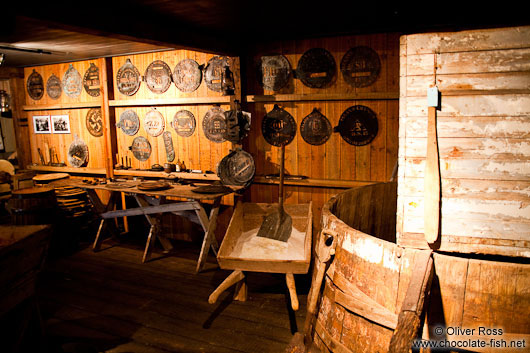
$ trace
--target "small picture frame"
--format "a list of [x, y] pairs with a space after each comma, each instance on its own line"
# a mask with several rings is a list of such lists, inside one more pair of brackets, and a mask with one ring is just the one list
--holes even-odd
[[52, 133], [66, 134], [70, 133], [70, 128], [69, 115], [54, 115], [51, 118]]
[[40, 116], [33, 116], [33, 120], [34, 132], [37, 134], [47, 134], [51, 133], [51, 127], [50, 116], [48, 115], [44, 115]]

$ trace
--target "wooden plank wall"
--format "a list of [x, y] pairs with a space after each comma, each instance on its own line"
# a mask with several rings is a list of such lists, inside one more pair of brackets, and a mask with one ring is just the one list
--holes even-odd
[[[280, 148], [269, 145], [262, 136], [261, 123], [264, 116], [272, 109], [277, 98], [282, 97], [278, 104], [293, 116], [297, 124], [297, 134], [293, 141], [286, 146], [285, 161], [286, 173], [306, 176], [313, 179], [322, 179], [332, 183], [339, 180], [356, 181], [389, 181], [397, 159], [398, 125], [398, 72], [399, 68], [398, 55], [399, 47], [397, 34], [374, 34], [376, 35], [349, 36], [300, 40], [288, 40], [270, 43], [250, 50], [246, 63], [247, 108], [252, 114], [252, 127], [246, 146], [255, 159], [257, 176], [278, 173], [279, 155]], [[256, 64], [262, 55], [281, 54], [287, 58], [292, 69], [296, 69], [298, 61], [307, 50], [318, 47], [326, 49], [333, 55], [337, 68], [335, 79], [329, 87], [320, 89], [307, 87], [299, 80], [291, 77], [287, 86], [276, 92], [264, 90], [257, 79]], [[299, 130], [301, 121], [315, 108], [319, 109], [331, 122], [332, 127], [337, 126], [341, 114], [349, 107], [358, 104], [368, 106], [377, 114], [379, 126], [378, 135], [369, 145], [357, 147], [349, 144], [342, 139], [339, 133], [333, 133], [330, 139], [323, 145], [315, 146], [306, 143], [301, 136]], [[378, 53], [381, 61], [381, 72], [376, 82], [369, 86], [361, 88], [355, 88], [344, 81], [340, 68], [341, 59], [349, 49], [356, 46], [369, 46]], [[313, 202], [313, 214], [315, 228], [319, 228], [321, 206], [342, 189], [325, 187], [287, 186], [285, 203], [302, 203]], [[250, 187], [250, 201], [255, 202], [277, 202], [278, 189], [277, 185], [255, 184]]]
[[438, 139], [440, 158], [442, 200], [441, 211], [441, 236], [440, 251], [451, 251], [501, 254], [530, 257], [530, 163], [530, 26], [450, 33], [436, 33], [402, 36], [400, 43], [400, 76], [399, 165], [397, 227], [398, 244], [408, 247], [427, 247], [423, 234], [423, 181], [426, 150], [427, 112], [426, 93], [429, 86], [436, 84], [441, 92], [441, 109], [438, 113]]

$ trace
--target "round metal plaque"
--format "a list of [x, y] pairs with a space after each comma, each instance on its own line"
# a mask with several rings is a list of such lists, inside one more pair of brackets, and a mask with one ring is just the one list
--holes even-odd
[[46, 85], [46, 90], [49, 97], [53, 99], [59, 99], [62, 93], [62, 89], [61, 80], [54, 74], [52, 74], [48, 79]]
[[217, 173], [222, 184], [227, 185], [236, 185], [240, 186], [249, 184], [253, 180], [255, 173], [255, 164], [252, 155], [245, 151], [237, 147], [236, 149], [223, 158], [219, 164], [217, 169]]
[[44, 93], [44, 85], [42, 76], [34, 69], [32, 73], [29, 76], [27, 80], [27, 90], [30, 97], [35, 100], [40, 100], [42, 97]]
[[83, 79], [83, 84], [84, 88], [89, 95], [93, 97], [98, 97], [100, 94], [100, 87], [99, 68], [92, 62], [89, 67], [85, 73]]
[[99, 108], [91, 108], [88, 112], [86, 116], [86, 127], [90, 134], [96, 137], [101, 137], [103, 134], [103, 123], [101, 109]]
[[301, 135], [305, 142], [312, 145], [321, 145], [325, 143], [330, 137], [332, 132], [332, 128], [330, 123], [328, 119], [315, 108], [312, 112], [303, 119], [300, 125], [300, 131]]
[[298, 78], [301, 80], [304, 85], [313, 88], [323, 88], [329, 85], [334, 79], [336, 71], [336, 67], [335, 60], [331, 53], [325, 49], [321, 48], [313, 48], [306, 51], [302, 56], [298, 62], [296, 73]]
[[80, 73], [74, 68], [72, 64], [69, 64], [69, 67], [63, 77], [62, 82], [62, 86], [64, 91], [66, 95], [72, 98], [77, 98], [81, 93], [83, 87], [82, 83], [82, 79]]
[[205, 136], [211, 141], [219, 143], [226, 141], [225, 136], [227, 128], [225, 112], [222, 108], [218, 107], [213, 107], [206, 113], [203, 119], [202, 125]]
[[120, 119], [116, 126], [122, 129], [123, 133], [127, 135], [132, 136], [138, 132], [140, 124], [140, 120], [138, 116], [134, 110], [127, 109], [120, 115]]
[[145, 80], [148, 88], [153, 92], [159, 94], [163, 93], [167, 91], [171, 84], [171, 69], [164, 61], [160, 60], [155, 60], [148, 66], [145, 72]]
[[204, 78], [207, 86], [210, 90], [217, 92], [222, 92], [222, 84], [221, 80], [223, 72], [226, 66], [229, 66], [229, 58], [221, 56], [214, 56], [209, 60], [205, 70]]
[[130, 59], [126, 59], [125, 64], [121, 66], [117, 73], [116, 78], [116, 82], [119, 92], [127, 96], [131, 96], [135, 94], [138, 90], [140, 86], [141, 80], [140, 74], [137, 68], [131, 63]]
[[172, 125], [178, 135], [184, 137], [188, 137], [192, 135], [195, 131], [196, 123], [194, 115], [190, 111], [184, 110], [179, 110], [174, 116], [173, 120]]
[[162, 133], [166, 153], [167, 161], [170, 162], [174, 161], [175, 157], [175, 153], [173, 143], [172, 136], [170, 131], [166, 131]]
[[377, 115], [368, 107], [360, 105], [356, 105], [350, 107], [343, 112], [339, 120], [338, 126], [334, 128], [334, 131], [339, 132], [343, 139], [350, 144], [357, 146], [361, 146], [369, 144], [376, 136], [378, 132], [378, 124]]
[[151, 146], [149, 142], [146, 137], [141, 136], [137, 136], [139, 137], [134, 138], [131, 148], [132, 152], [136, 159], [140, 161], [144, 161], [148, 160], [151, 154]]
[[81, 167], [85, 165], [88, 161], [88, 147], [85, 142], [76, 135], [74, 137], [74, 141], [70, 144], [67, 156], [68, 161], [72, 166], [77, 167]]
[[266, 114], [262, 122], [262, 133], [266, 141], [270, 144], [277, 147], [289, 144], [294, 138], [296, 134], [296, 123], [293, 117], [288, 112], [276, 105], [275, 104], [273, 110]]
[[258, 65], [258, 77], [264, 89], [269, 90], [277, 91], [286, 86], [288, 82], [291, 71], [291, 67], [289, 62], [285, 56], [281, 55], [272, 55], [268, 56], [262, 56]]
[[154, 108], [152, 108], [146, 115], [144, 119], [144, 128], [146, 132], [150, 135], [154, 137], [161, 135], [165, 128], [165, 120], [163, 116], [159, 111]]
[[202, 78], [202, 73], [201, 69], [199, 65], [195, 60], [189, 59], [184, 59], [177, 64], [174, 69], [172, 75], [174, 84], [180, 91], [185, 92], [193, 92], [200, 86]]
[[350, 49], [346, 52], [341, 61], [340, 67], [344, 80], [353, 87], [365, 87], [374, 83], [378, 78], [381, 68], [380, 58], [376, 51], [375, 51], [369, 47], [363, 46], [358, 46]]

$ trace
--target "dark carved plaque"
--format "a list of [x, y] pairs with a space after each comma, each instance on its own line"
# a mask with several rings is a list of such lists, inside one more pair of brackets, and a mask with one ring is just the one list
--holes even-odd
[[160, 60], [154, 60], [147, 68], [145, 74], [145, 80], [148, 88], [153, 92], [159, 94], [163, 93], [167, 91], [171, 84], [171, 69], [164, 61]]
[[139, 137], [134, 138], [131, 148], [133, 155], [140, 161], [144, 161], [148, 160], [151, 154], [151, 146], [149, 142], [146, 137], [141, 136], [137, 136]]
[[217, 92], [222, 92], [222, 87], [221, 78], [226, 66], [229, 66], [229, 58], [221, 56], [214, 56], [209, 60], [205, 70], [204, 76], [207, 87], [211, 90]]
[[78, 71], [74, 68], [72, 64], [69, 64], [69, 67], [63, 77], [62, 84], [63, 90], [66, 95], [72, 98], [77, 98], [81, 93], [83, 87], [82, 84], [82, 80], [81, 76]]
[[262, 133], [266, 141], [270, 144], [277, 147], [289, 144], [294, 138], [296, 134], [296, 123], [293, 117], [288, 112], [276, 105], [275, 104], [273, 109], [264, 116], [262, 123]]
[[248, 185], [253, 180], [255, 173], [255, 167], [254, 160], [251, 154], [248, 153], [237, 147], [236, 149], [223, 158], [219, 164], [217, 172], [218, 175], [222, 184], [229, 185], [239, 185], [237, 186]]
[[154, 137], [161, 135], [165, 128], [165, 120], [163, 116], [159, 111], [154, 108], [152, 108], [146, 115], [144, 119], [144, 128], [148, 134]]
[[167, 161], [170, 162], [174, 161], [175, 157], [175, 153], [173, 143], [172, 136], [170, 131], [166, 131], [161, 135], [163, 135], [164, 147], [165, 145]]
[[313, 88], [323, 88], [329, 85], [333, 81], [336, 71], [336, 66], [334, 58], [330, 52], [322, 48], [314, 48], [306, 51], [299, 60], [296, 71], [297, 78], [301, 80], [304, 85]]
[[353, 87], [365, 87], [374, 83], [377, 79], [380, 73], [381, 65], [379, 56], [371, 47], [361, 46], [350, 48], [343, 57], [341, 61], [340, 67], [344, 80]]
[[34, 69], [32, 73], [29, 76], [27, 80], [27, 90], [30, 97], [35, 100], [40, 100], [42, 97], [44, 93], [44, 85], [42, 76]]
[[85, 165], [88, 161], [88, 147], [84, 141], [80, 139], [76, 134], [74, 137], [74, 141], [70, 144], [67, 156], [68, 161], [72, 166], [77, 167], [81, 167]]
[[59, 99], [62, 93], [62, 87], [61, 80], [54, 74], [53, 74], [47, 79], [46, 89], [48, 96], [53, 99]]
[[250, 117], [242, 111], [239, 107], [225, 112], [226, 122], [227, 129], [226, 130], [225, 139], [229, 141], [234, 143], [238, 143], [247, 135], [250, 130]]
[[263, 88], [267, 90], [277, 91], [286, 86], [288, 82], [291, 71], [291, 67], [289, 62], [285, 56], [281, 55], [270, 55], [266, 56], [262, 56], [258, 65], [258, 77]]
[[116, 126], [122, 129], [123, 133], [127, 135], [131, 136], [135, 135], [138, 131], [140, 126], [140, 120], [138, 116], [135, 111], [128, 109], [120, 114], [120, 119]]
[[201, 69], [199, 65], [195, 60], [189, 59], [184, 59], [178, 63], [175, 67], [173, 71], [173, 81], [178, 89], [183, 92], [193, 92], [200, 86], [202, 78], [202, 73]]
[[100, 85], [99, 68], [92, 62], [89, 67], [85, 73], [83, 79], [83, 85], [86, 91], [90, 96], [94, 97], [98, 97], [100, 94]]
[[127, 96], [131, 96], [135, 94], [138, 90], [141, 83], [141, 79], [140, 74], [137, 68], [131, 63], [130, 59], [126, 59], [125, 63], [118, 71], [116, 77], [116, 82], [119, 92]]
[[312, 112], [303, 119], [300, 126], [300, 131], [301, 135], [305, 142], [312, 145], [321, 145], [325, 143], [330, 137], [332, 132], [332, 128], [330, 123], [328, 119], [315, 108], [314, 108]]
[[338, 126], [334, 128], [334, 132], [340, 132], [341, 137], [350, 144], [357, 146], [361, 146], [369, 144], [376, 136], [378, 131], [378, 124], [377, 115], [368, 107], [360, 105], [356, 105], [350, 107], [343, 112], [340, 118]]
[[218, 107], [214, 107], [208, 110], [203, 119], [202, 125], [205, 136], [211, 141], [219, 143], [226, 141], [225, 136], [227, 127], [226, 122], [225, 112], [222, 108]]
[[87, 129], [90, 133], [92, 135], [96, 137], [99, 137], [103, 135], [103, 123], [101, 109], [99, 108], [91, 108], [88, 112], [86, 116], [86, 125]]
[[188, 137], [192, 135], [195, 131], [196, 123], [194, 115], [190, 111], [184, 110], [179, 110], [174, 116], [173, 120], [172, 125], [178, 135], [184, 137]]

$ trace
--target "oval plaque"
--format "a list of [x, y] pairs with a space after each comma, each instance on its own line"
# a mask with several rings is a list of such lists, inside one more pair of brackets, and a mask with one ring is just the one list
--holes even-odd
[[140, 78], [140, 74], [137, 68], [131, 63], [130, 59], [126, 59], [125, 64], [121, 66], [117, 73], [116, 78], [116, 82], [119, 92], [127, 96], [131, 96], [135, 94], [138, 90], [141, 82]]
[[53, 74], [47, 79], [46, 89], [48, 96], [53, 99], [59, 99], [62, 93], [62, 89], [61, 80], [54, 74]]
[[222, 85], [221, 80], [223, 72], [226, 66], [229, 66], [229, 58], [222, 56], [214, 56], [209, 60], [205, 70], [204, 78], [207, 86], [210, 90], [217, 92], [222, 92]]
[[274, 105], [274, 108], [264, 116], [262, 123], [262, 133], [266, 141], [273, 146], [280, 147], [289, 144], [294, 138], [296, 134], [296, 123], [292, 115], [277, 105]]
[[171, 84], [171, 69], [164, 61], [160, 60], [155, 60], [148, 66], [145, 72], [145, 80], [148, 88], [153, 92], [159, 94], [163, 93], [167, 91]]
[[177, 64], [174, 69], [172, 75], [174, 84], [180, 91], [185, 92], [193, 92], [200, 86], [202, 78], [202, 72], [199, 65], [195, 60], [189, 59], [184, 59]]
[[100, 94], [100, 86], [99, 69], [94, 63], [90, 63], [89, 67], [85, 73], [83, 79], [83, 84], [84, 88], [89, 95], [93, 97], [98, 97]]
[[365, 87], [374, 83], [377, 79], [380, 73], [381, 65], [379, 55], [372, 48], [364, 46], [359, 46], [350, 49], [346, 52], [341, 61], [340, 67], [344, 80], [353, 87]]
[[73, 98], [77, 98], [81, 94], [82, 88], [82, 80], [81, 76], [78, 71], [74, 68], [72, 64], [69, 64], [69, 67], [63, 77], [62, 84], [63, 89], [66, 95]]
[[154, 137], [161, 135], [165, 128], [165, 120], [163, 116], [159, 111], [152, 107], [151, 109], [146, 115], [144, 119], [144, 128], [146, 132], [150, 135]]
[[172, 125], [178, 135], [184, 137], [188, 137], [192, 135], [195, 131], [196, 123], [194, 115], [190, 111], [184, 110], [179, 110], [174, 116], [173, 120]]
[[219, 143], [226, 141], [225, 137], [227, 126], [226, 121], [225, 112], [222, 108], [218, 107], [213, 107], [206, 113], [203, 119], [202, 125], [205, 136], [211, 141]]
[[329, 85], [334, 79], [336, 71], [336, 66], [334, 58], [330, 52], [322, 48], [313, 48], [306, 51], [299, 60], [296, 71], [297, 76], [302, 82], [305, 85], [312, 88], [323, 88]]
[[340, 118], [338, 126], [333, 130], [339, 132], [340, 132], [341, 137], [347, 142], [352, 145], [359, 146], [367, 145], [376, 137], [378, 130], [378, 124], [377, 115], [368, 107], [360, 105], [356, 105], [350, 107], [343, 112]]
[[139, 137], [134, 138], [131, 148], [132, 152], [136, 159], [140, 161], [144, 161], [148, 160], [151, 154], [151, 146], [149, 142], [146, 137], [141, 136], [137, 136]]
[[291, 71], [291, 67], [289, 62], [285, 56], [281, 55], [272, 55], [268, 56], [261, 56], [258, 68], [258, 78], [260, 79], [260, 83], [264, 89], [269, 90], [277, 91], [286, 86], [288, 82]]
[[253, 180], [255, 173], [255, 164], [252, 155], [240, 148], [237, 148], [231, 152], [221, 160], [217, 169], [217, 173], [222, 184], [227, 185], [247, 185]]
[[29, 76], [27, 80], [27, 91], [30, 97], [35, 100], [40, 100], [42, 97], [44, 93], [44, 85], [42, 76], [34, 69], [32, 73]]
[[321, 145], [325, 143], [331, 136], [332, 130], [331, 124], [328, 119], [315, 108], [314, 108], [312, 112], [303, 119], [300, 125], [300, 131], [301, 135], [305, 142], [312, 145]]
[[123, 133], [127, 135], [132, 136], [138, 132], [140, 124], [140, 120], [138, 116], [134, 110], [127, 109], [120, 115], [120, 119], [116, 126], [122, 129]]
[[88, 147], [84, 141], [80, 139], [76, 134], [74, 137], [74, 141], [70, 144], [67, 156], [68, 161], [72, 166], [77, 167], [81, 167], [85, 165], [88, 161]]
[[91, 108], [88, 112], [86, 116], [86, 127], [90, 134], [96, 137], [101, 137], [103, 134], [103, 126], [102, 113], [100, 108]]

